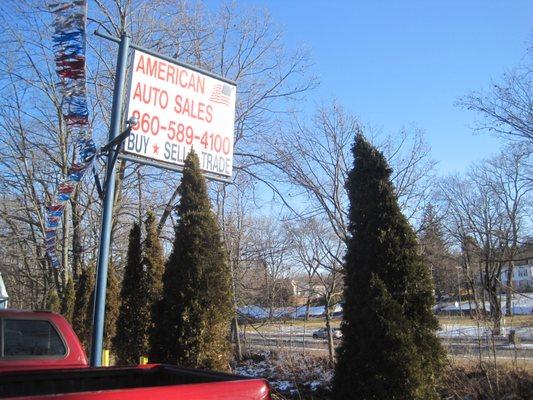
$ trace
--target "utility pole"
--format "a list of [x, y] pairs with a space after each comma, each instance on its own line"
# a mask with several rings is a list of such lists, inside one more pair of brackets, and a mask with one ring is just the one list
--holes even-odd
[[114, 169], [119, 145], [116, 140], [121, 134], [122, 110], [128, 54], [130, 38], [123, 32], [119, 45], [114, 88], [109, 137], [109, 143], [115, 143], [108, 151], [107, 156], [102, 218], [96, 282], [93, 315], [92, 341], [90, 362], [93, 367], [101, 366], [105, 315], [105, 306], [110, 243], [111, 239], [112, 220], [115, 186], [115, 173]]
[[460, 315], [462, 318], [462, 304], [461, 291], [460, 272], [461, 267], [456, 267], [457, 273], [457, 285], [458, 291], [459, 309]]

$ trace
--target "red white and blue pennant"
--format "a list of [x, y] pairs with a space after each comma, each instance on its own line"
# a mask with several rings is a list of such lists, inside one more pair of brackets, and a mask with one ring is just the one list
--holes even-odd
[[60, 263], [57, 253], [57, 231], [66, 206], [71, 197], [76, 185], [90, 167], [96, 155], [96, 148], [89, 127], [86, 82], [86, 26], [87, 4], [86, 0], [64, 1], [57, 0], [48, 2], [48, 7], [54, 17], [53, 22], [54, 33], [52, 38], [55, 57], [56, 71], [60, 79], [60, 85], [62, 93], [62, 112], [67, 128], [74, 139], [75, 153], [76, 157], [75, 161], [68, 170], [67, 176], [58, 186], [56, 195], [46, 210], [46, 250], [53, 268], [58, 268]]

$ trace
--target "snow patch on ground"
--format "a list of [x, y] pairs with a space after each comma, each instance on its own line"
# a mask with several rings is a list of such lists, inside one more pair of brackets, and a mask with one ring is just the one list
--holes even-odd
[[[297, 318], [304, 318], [306, 314], [306, 306], [292, 307], [275, 307], [271, 309], [254, 305], [238, 307], [238, 313], [249, 318], [258, 319], [265, 319], [272, 318], [277, 319], [288, 318], [292, 319]], [[309, 308], [309, 317], [323, 317], [325, 312], [324, 306], [314, 306]], [[342, 311], [342, 307], [338, 304], [334, 307], [333, 312], [337, 313]]]
[[[442, 338], [463, 338], [467, 339], [478, 338], [489, 338], [491, 335], [491, 331], [490, 327], [484, 326], [476, 326], [452, 324], [454, 325], [443, 325], [437, 335]], [[511, 330], [515, 330], [515, 334], [523, 340], [533, 340], [533, 327], [519, 327], [515, 328], [507, 326], [501, 328], [501, 336], [507, 336]]]
[[[524, 315], [533, 314], [533, 293], [520, 294], [518, 293], [513, 295], [512, 304], [513, 315]], [[460, 311], [467, 312], [471, 309], [475, 309], [475, 306], [467, 301], [463, 301], [461, 302], [448, 302], [440, 303], [434, 306], [434, 311], [441, 313], [456, 313]], [[505, 309], [506, 297], [505, 295], [500, 295], [501, 306], [503, 311]], [[490, 311], [490, 307], [488, 303], [485, 306], [486, 312]]]
[[275, 381], [271, 382], [272, 385], [276, 390], [284, 392], [285, 391], [289, 391], [296, 390], [295, 385], [291, 382], [283, 380], [279, 380], [281, 381]]
[[273, 389], [282, 393], [293, 393], [307, 391], [327, 390], [333, 376], [333, 370], [328, 364], [326, 358], [307, 355], [278, 352], [270, 352], [266, 351], [255, 354], [235, 367], [234, 372], [240, 375], [265, 378], [269, 381]]

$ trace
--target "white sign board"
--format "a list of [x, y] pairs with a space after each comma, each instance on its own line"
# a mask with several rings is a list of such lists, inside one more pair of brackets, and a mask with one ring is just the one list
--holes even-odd
[[231, 178], [233, 161], [234, 124], [236, 89], [235, 85], [135, 49], [133, 59], [127, 118], [134, 116], [139, 120], [124, 143], [123, 152], [138, 157], [162, 163], [172, 169], [181, 168], [188, 153], [193, 148], [199, 156], [200, 166], [203, 171], [223, 178]]

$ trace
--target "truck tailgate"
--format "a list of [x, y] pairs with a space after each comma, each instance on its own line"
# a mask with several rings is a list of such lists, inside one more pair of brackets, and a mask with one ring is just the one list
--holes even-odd
[[200, 371], [166, 365], [150, 365], [130, 368], [92, 368], [73, 370], [12, 372], [0, 374], [0, 398], [21, 400], [52, 399], [79, 400], [83, 399], [116, 400], [164, 400], [168, 399], [193, 400], [233, 399], [238, 400], [270, 400], [268, 383], [261, 379], [253, 379], [222, 373], [207, 371]]
[[41, 396], [9, 397], [5, 399], [22, 400], [34, 400], [38, 399], [59, 400], [131, 400], [220, 400], [224, 399], [245, 400], [270, 400], [268, 384], [265, 381], [258, 379], [249, 380], [226, 382], [199, 384], [175, 385], [171, 386], [116, 390], [89, 392], [70, 393]]

